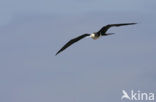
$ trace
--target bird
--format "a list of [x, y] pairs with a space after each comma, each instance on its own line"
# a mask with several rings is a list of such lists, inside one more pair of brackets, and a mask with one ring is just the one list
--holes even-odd
[[122, 90], [123, 96], [122, 94], [121, 100], [125, 99], [123, 98], [131, 100], [129, 96], [128, 97], [128, 93], [124, 90]]
[[72, 39], [65, 44], [55, 55], [57, 55], [61, 52], [65, 50], [67, 48], [73, 44], [86, 37], [89, 37], [95, 40], [101, 37], [102, 36], [106, 36], [114, 34], [115, 33], [105, 33], [107, 32], [109, 28], [114, 27], [118, 27], [122, 26], [131, 25], [138, 24], [136, 23], [122, 23], [118, 24], [109, 24], [104, 26], [97, 32], [95, 32], [91, 34], [86, 33], [81, 35], [77, 37]]

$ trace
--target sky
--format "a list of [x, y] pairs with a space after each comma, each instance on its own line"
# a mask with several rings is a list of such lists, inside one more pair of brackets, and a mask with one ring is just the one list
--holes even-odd
[[[121, 100], [122, 90], [126, 90], [128, 93], [131, 90], [145, 92], [152, 92], [156, 94], [156, 53], [155, 55], [156, 49], [155, 42], [156, 44], [155, 24], [156, 12], [155, 0], [120, 0], [116, 1], [112, 0], [68, 0], [64, 1], [58, 0], [1, 0], [0, 3], [0, 76], [0, 102], [120, 102], [125, 100]], [[132, 22], [136, 22], [139, 24], [129, 26], [113, 28], [109, 29], [108, 32], [115, 33], [114, 35], [101, 38], [97, 40], [88, 39], [84, 39], [68, 48], [57, 56], [55, 54], [67, 41], [81, 34], [96, 32], [104, 25], [116, 23], [130, 23]]]

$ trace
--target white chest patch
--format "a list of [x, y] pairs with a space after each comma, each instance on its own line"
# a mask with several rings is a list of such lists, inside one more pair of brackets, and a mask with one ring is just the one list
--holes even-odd
[[95, 40], [99, 38], [101, 36], [95, 36], [95, 34], [91, 34], [90, 37]]

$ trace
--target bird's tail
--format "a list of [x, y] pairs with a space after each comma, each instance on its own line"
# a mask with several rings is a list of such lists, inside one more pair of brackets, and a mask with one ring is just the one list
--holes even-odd
[[105, 33], [107, 34], [103, 34], [102, 36], [106, 36], [116, 34], [114, 33]]

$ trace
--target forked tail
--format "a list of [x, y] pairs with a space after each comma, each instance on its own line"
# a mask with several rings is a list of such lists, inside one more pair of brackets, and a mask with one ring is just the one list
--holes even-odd
[[105, 33], [107, 34], [102, 34], [102, 36], [106, 36], [116, 34], [114, 33]]

